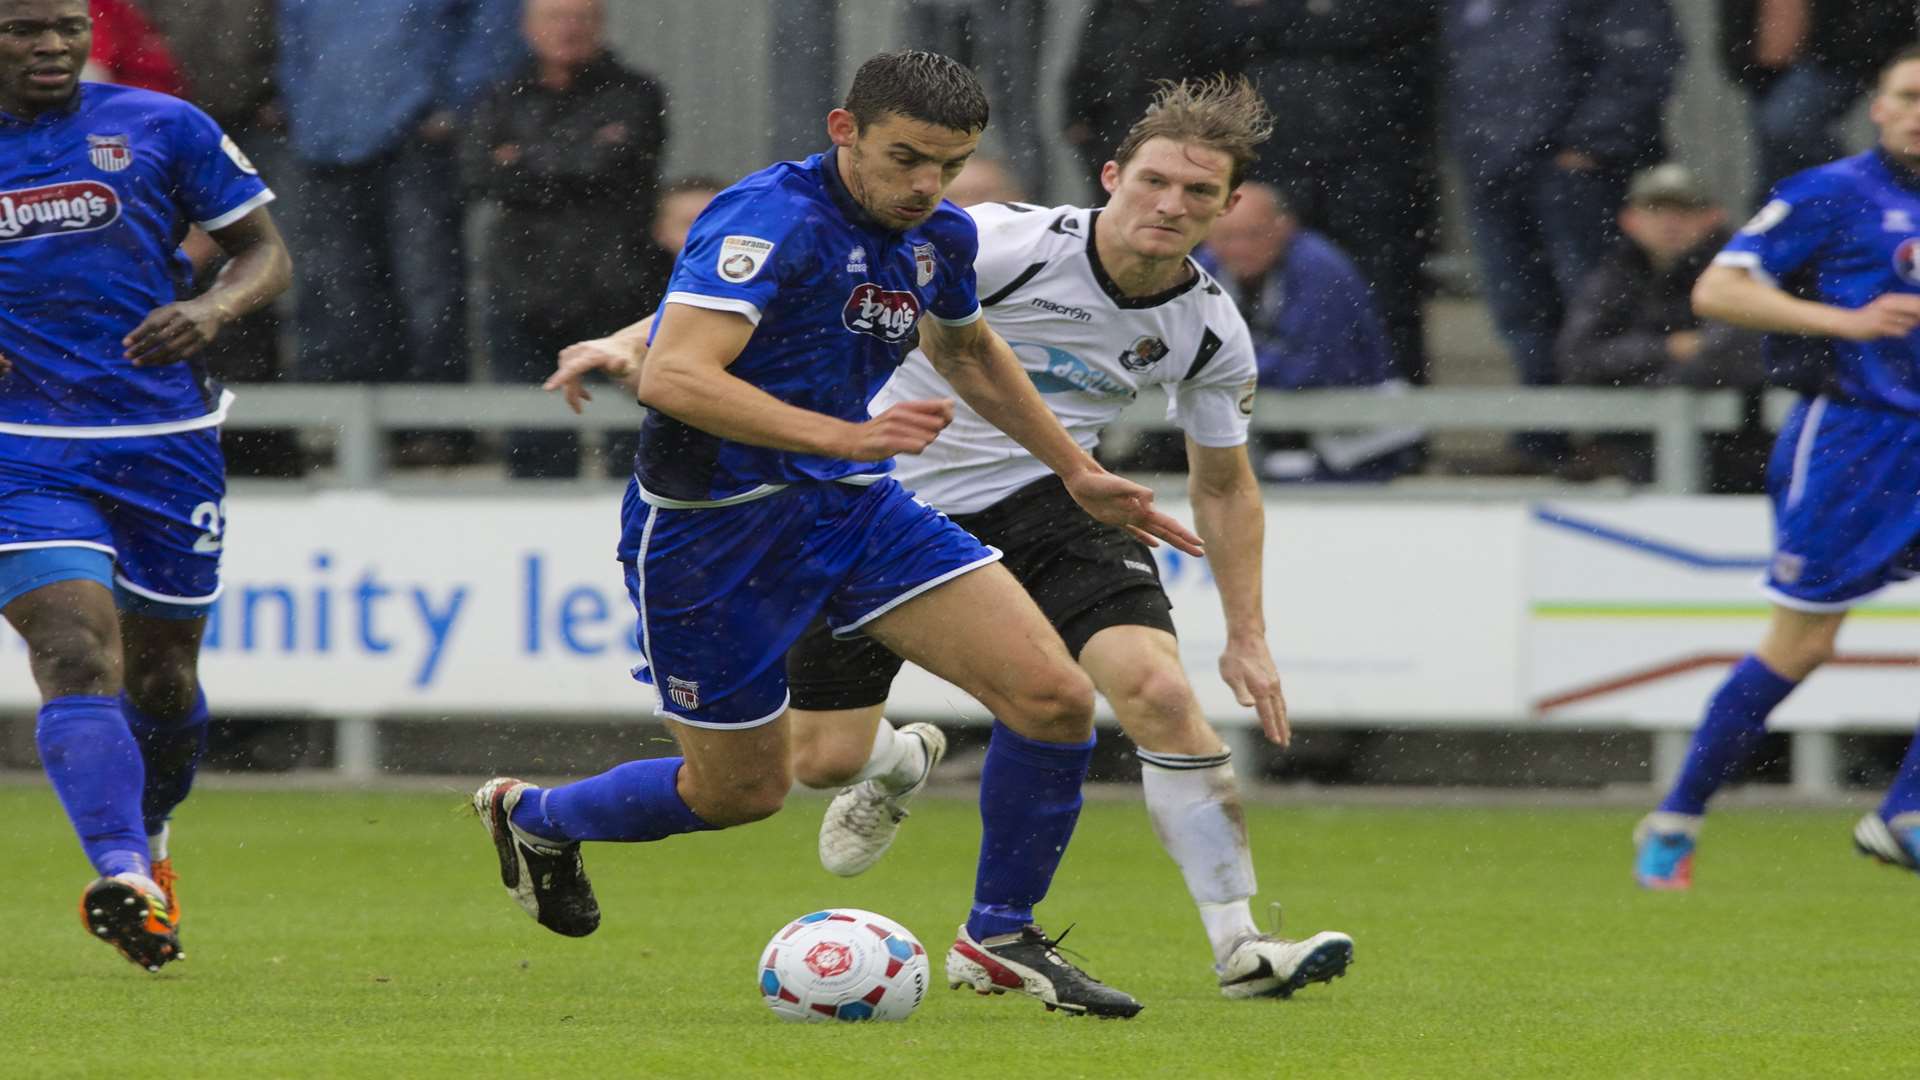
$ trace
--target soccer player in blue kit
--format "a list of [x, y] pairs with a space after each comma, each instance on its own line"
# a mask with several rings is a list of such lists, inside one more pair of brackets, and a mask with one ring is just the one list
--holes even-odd
[[1131, 1017], [1141, 1006], [1065, 961], [1033, 920], [1073, 830], [1092, 747], [1092, 689], [1045, 618], [991, 549], [911, 496], [887, 475], [893, 455], [922, 451], [954, 417], [951, 400], [903, 401], [870, 418], [867, 405], [916, 341], [967, 402], [1055, 471], [1089, 514], [1199, 554], [1198, 537], [1151, 507], [1150, 490], [1104, 472], [1053, 417], [1006, 343], [981, 320], [972, 264], [978, 240], [970, 217], [940, 197], [976, 147], [989, 115], [984, 92], [967, 68], [938, 54], [907, 50], [870, 58], [857, 73], [844, 107], [828, 114], [832, 149], [801, 162], [777, 163], [722, 192], [695, 223], [659, 312], [638, 392], [650, 411], [624, 509], [620, 554], [640, 620], [646, 673], [684, 756], [626, 763], [598, 777], [546, 790], [498, 777], [475, 792], [510, 894], [545, 927], [576, 937], [594, 931], [600, 916], [578, 854], [581, 840], [642, 841], [753, 822], [777, 812], [792, 784], [785, 654], [818, 614], [839, 634], [867, 634], [974, 695], [997, 716], [981, 784], [982, 848], [966, 936], [1032, 975], [1011, 988], [1069, 1012]]
[[[48, 777], [99, 877], [82, 894], [81, 915], [88, 930], [149, 971], [180, 957], [179, 910], [165, 846], [169, 814], [187, 795], [206, 738], [208, 715], [196, 672], [205, 612], [218, 593], [225, 487], [218, 432], [229, 398], [191, 360], [228, 322], [271, 301], [290, 281], [290, 258], [265, 206], [273, 197], [240, 150], [200, 110], [164, 94], [78, 81], [92, 44], [86, 0], [0, 0], [0, 612], [28, 643], [32, 673], [43, 697], [35, 738]], [[179, 299], [191, 268], [178, 248], [191, 223], [204, 228], [231, 259], [206, 294]]]
[[[1920, 304], [1920, 45], [1903, 50], [1882, 70], [1869, 114], [1879, 133], [1874, 149], [1787, 178], [1701, 277], [1692, 295], [1699, 314], [1767, 332], [1831, 338], [1833, 361], [1824, 392], [1798, 405], [1781, 431], [1770, 463], [1768, 485], [1775, 518], [1775, 544], [1765, 588], [1774, 606], [1760, 648], [1737, 663], [1711, 699], [1678, 779], [1664, 801], [1636, 829], [1636, 881], [1649, 889], [1685, 889], [1691, 886], [1694, 854], [1708, 799], [1738, 770], [1762, 738], [1769, 713], [1834, 652], [1836, 636], [1850, 607], [1891, 583], [1920, 574]], [[1888, 864], [1920, 871], [1920, 739], [1915, 739], [1880, 807], [1860, 820], [1853, 833], [1858, 851]]]

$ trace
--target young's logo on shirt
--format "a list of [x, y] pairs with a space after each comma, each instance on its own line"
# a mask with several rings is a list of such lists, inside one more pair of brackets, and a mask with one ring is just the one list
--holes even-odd
[[97, 181], [76, 181], [0, 193], [0, 242], [21, 241], [45, 236], [78, 233], [104, 228], [117, 220], [121, 212], [121, 201], [112, 187]]
[[933, 279], [936, 267], [934, 246], [930, 243], [915, 243], [913, 247], [917, 284], [922, 287], [927, 286]]
[[1151, 336], [1140, 336], [1119, 358], [1121, 364], [1129, 371], [1143, 371], [1157, 363], [1169, 354], [1169, 348], [1161, 339]]
[[133, 157], [127, 134], [108, 134], [104, 135], [88, 134], [87, 139], [89, 147], [89, 159], [93, 166], [103, 172], [114, 173], [125, 170], [133, 164]]
[[886, 290], [868, 281], [855, 287], [843, 309], [843, 323], [850, 331], [872, 335], [890, 343], [900, 342], [910, 333], [921, 311], [920, 300], [912, 292]]
[[737, 284], [745, 282], [755, 277], [771, 256], [775, 244], [760, 238], [743, 235], [729, 235], [723, 239], [717, 259], [717, 268], [720, 275], [726, 281]]

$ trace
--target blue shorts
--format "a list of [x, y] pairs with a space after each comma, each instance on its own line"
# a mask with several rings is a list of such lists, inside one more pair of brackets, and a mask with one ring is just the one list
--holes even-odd
[[9, 600], [55, 580], [98, 580], [99, 572], [71, 552], [49, 555], [57, 549], [80, 549], [112, 559], [112, 582], [121, 606], [161, 615], [198, 616], [218, 597], [225, 518], [225, 474], [217, 427], [184, 432], [125, 438], [61, 438], [0, 434], [0, 596]]
[[722, 507], [674, 510], [648, 505], [631, 483], [623, 507], [622, 559], [630, 595], [638, 611], [647, 671], [634, 674], [658, 690], [660, 713], [693, 726], [742, 729], [773, 721], [785, 711], [789, 695], [784, 656], [815, 618], [823, 616], [837, 635], [854, 636], [868, 622], [927, 589], [999, 559], [1000, 555], [888, 478], [864, 487], [834, 482], [798, 484], [764, 498]]
[[1768, 489], [1774, 508], [1775, 543], [1765, 589], [1775, 602], [1796, 610], [1838, 613], [1889, 584], [1920, 574], [1920, 418], [1818, 398], [1797, 406], [1780, 432], [1768, 469]]

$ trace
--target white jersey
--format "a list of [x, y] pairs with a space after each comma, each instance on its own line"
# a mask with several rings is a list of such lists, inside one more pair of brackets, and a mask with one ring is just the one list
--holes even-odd
[[[1189, 260], [1194, 277], [1166, 292], [1146, 298], [1124, 297], [1101, 266], [1091, 238], [1098, 210], [992, 202], [968, 208], [979, 229], [978, 289], [989, 323], [1012, 347], [1046, 402], [1078, 444], [1092, 452], [1106, 426], [1148, 385], [1164, 385], [1168, 399], [1167, 418], [1201, 446], [1226, 447], [1245, 444], [1258, 372], [1248, 327], [1231, 299], [1207, 273]], [[984, 509], [1051, 472], [1016, 442], [959, 401], [954, 421], [923, 453], [895, 458], [895, 477], [931, 505], [952, 515]], [[953, 396], [951, 388], [916, 348], [871, 405], [874, 414], [899, 401]]]

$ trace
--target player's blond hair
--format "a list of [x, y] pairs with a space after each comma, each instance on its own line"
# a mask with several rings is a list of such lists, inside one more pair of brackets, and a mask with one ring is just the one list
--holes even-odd
[[1253, 84], [1248, 79], [1220, 74], [1211, 77], [1178, 81], [1161, 80], [1147, 113], [1129, 129], [1113, 158], [1123, 171], [1145, 141], [1158, 137], [1205, 147], [1227, 154], [1232, 160], [1228, 188], [1240, 185], [1247, 167], [1257, 160], [1257, 148], [1273, 134], [1274, 116]]

